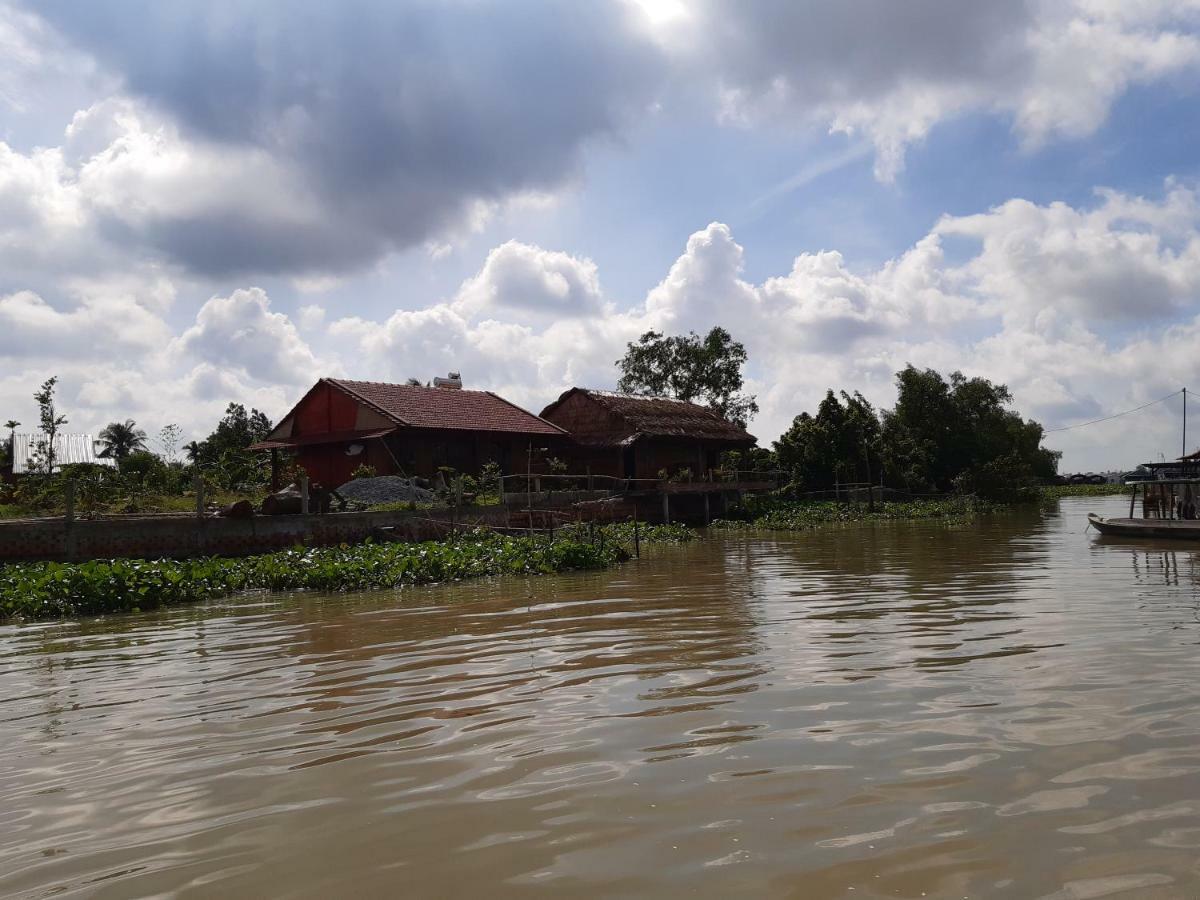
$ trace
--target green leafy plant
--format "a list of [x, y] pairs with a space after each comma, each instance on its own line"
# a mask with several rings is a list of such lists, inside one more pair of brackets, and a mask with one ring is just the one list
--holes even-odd
[[[258, 589], [281, 591], [358, 591], [507, 574], [538, 574], [607, 567], [630, 557], [632, 526], [605, 526], [602, 540], [588, 540], [582, 527], [562, 531], [553, 541], [538, 537], [509, 537], [476, 530], [442, 542], [340, 545], [320, 548], [301, 548], [237, 559], [211, 557], [188, 560], [97, 560], [79, 564], [37, 563], [0, 565], [0, 620], [17, 617], [31, 619], [138, 610], [223, 597], [239, 591]], [[678, 526], [640, 526], [641, 541], [690, 539], [691, 532]]]
[[351, 473], [351, 479], [368, 479], [377, 477], [377, 471], [375, 467], [365, 464], [359, 464]]

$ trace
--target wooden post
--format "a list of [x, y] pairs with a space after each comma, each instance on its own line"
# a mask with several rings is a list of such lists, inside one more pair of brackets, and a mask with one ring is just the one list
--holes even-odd
[[663, 488], [662, 496], [663, 518], [664, 524], [670, 524], [670, 515], [669, 494]]
[[1135, 482], [1132, 486], [1130, 505], [1129, 518], [1134, 518], [1135, 503], [1137, 492], [1137, 485]]
[[502, 507], [505, 505], [504, 477], [502, 474], [498, 479], [498, 486], [499, 502]]
[[75, 516], [75, 484], [74, 479], [67, 479], [65, 486], [64, 505], [65, 503], [64, 518], [64, 554], [68, 562], [74, 561], [76, 557], [76, 537], [73, 525]]
[[205, 510], [204, 495], [204, 483], [203, 476], [196, 472], [193, 476], [193, 485], [196, 501], [196, 512], [197, 518], [203, 518]]
[[301, 505], [301, 514], [306, 515], [309, 513], [309, 477], [307, 471], [301, 470], [299, 478], [300, 483]]
[[271, 468], [271, 488], [274, 493], [280, 489], [279, 478], [279, 463], [278, 448], [272, 448], [270, 452]]
[[704, 522], [706, 526], [710, 524], [711, 520], [710, 511], [710, 499], [709, 495], [706, 491], [703, 495], [704, 517]]

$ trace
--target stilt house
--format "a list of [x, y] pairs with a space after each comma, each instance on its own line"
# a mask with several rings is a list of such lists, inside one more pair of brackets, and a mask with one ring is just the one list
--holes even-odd
[[709, 408], [673, 399], [572, 388], [543, 410], [541, 417], [570, 433], [573, 439], [571, 470], [575, 473], [587, 468], [595, 475], [609, 475], [625, 478], [656, 478], [662, 469], [672, 476], [687, 468], [699, 480], [718, 465], [721, 451], [751, 448], [757, 440], [741, 427], [728, 421]]

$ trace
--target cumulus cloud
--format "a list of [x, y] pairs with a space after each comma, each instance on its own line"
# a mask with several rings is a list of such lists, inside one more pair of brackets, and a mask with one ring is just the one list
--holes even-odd
[[[30, 292], [0, 297], [0, 353], [10, 366], [0, 380], [0, 400], [21, 413], [33, 385], [52, 372], [63, 376], [63, 399], [81, 425], [129, 415], [148, 425], [179, 419], [193, 432], [204, 431], [233, 398], [280, 415], [308, 383], [324, 373], [399, 380], [459, 369], [470, 387], [492, 389], [536, 410], [570, 385], [612, 387], [624, 344], [650, 328], [676, 333], [723, 325], [750, 349], [749, 389], [758, 392], [762, 411], [752, 429], [767, 443], [800, 411], [814, 408], [827, 387], [859, 389], [880, 406], [893, 402], [893, 374], [909, 362], [1008, 382], [1022, 411], [1054, 428], [1163, 397], [1200, 376], [1200, 316], [1190, 298], [1189, 264], [1200, 237], [1200, 199], [1192, 188], [1170, 183], [1160, 198], [1150, 199], [1105, 191], [1087, 209], [1013, 201], [977, 215], [944, 219], [904, 253], [870, 270], [854, 269], [835, 250], [799, 253], [788, 271], [756, 282], [745, 278], [745, 251], [725, 224], [715, 222], [691, 235], [678, 258], [640, 303], [621, 309], [601, 291], [596, 266], [587, 259], [526, 244], [504, 244], [492, 251], [456, 293], [426, 307], [396, 311], [382, 321], [350, 316], [325, 324], [323, 308], [311, 305], [296, 314], [346, 350], [339, 355], [318, 355], [261, 288], [243, 288], [209, 299], [177, 337], [145, 305], [105, 306], [103, 298], [63, 311]], [[1120, 339], [1101, 326], [1122, 311], [1110, 299], [1155, 271], [1168, 273], [1145, 317], [1154, 327]], [[1175, 449], [1175, 423], [1171, 409], [1147, 410], [1135, 435], [1122, 432], [1122, 449], [1149, 458], [1160, 445]], [[1102, 426], [1052, 436], [1051, 445], [1068, 449], [1070, 460], [1112, 461], [1114, 432]], [[941, 244], [947, 239], [975, 241], [971, 251], [949, 261]], [[137, 364], [113, 361], [110, 341], [142, 341], [125, 345]], [[531, 292], [535, 307], [569, 312], [529, 315]], [[48, 356], [27, 356], [27, 347], [46, 347]]]
[[180, 350], [205, 363], [241, 371], [252, 378], [269, 383], [300, 385], [314, 380], [314, 373], [335, 374], [323, 368], [288, 316], [272, 311], [267, 293], [259, 288], [238, 289], [227, 297], [212, 297], [199, 309], [195, 323], [181, 334], [177, 343]]
[[[784, 122], [865, 135], [875, 148], [880, 179], [896, 178], [908, 147], [947, 119], [973, 112], [1005, 116], [1026, 146], [1089, 134], [1103, 123], [1113, 102], [1131, 87], [1194, 72], [1200, 63], [1200, 0], [1175, 3], [1066, 0], [990, 3], [929, 0], [809, 4], [705, 0], [641, 21], [631, 0], [561, 5], [535, 3], [396, 3], [362, 0], [345, 4], [134, 1], [99, 7], [49, 0], [25, 7], [0, 6], [0, 49], [11, 49], [7, 70], [0, 62], [0, 102], [29, 106], [36, 94], [24, 74], [75, 47], [75, 69], [94, 67], [107, 77], [86, 79], [99, 93], [74, 119], [61, 146], [24, 153], [0, 147], [0, 196], [11, 243], [43, 256], [47, 246], [89, 267], [115, 244], [140, 248], [194, 276], [218, 278], [279, 273], [308, 283], [361, 270], [396, 250], [423, 246], [434, 256], [511, 204], [545, 203], [580, 177], [586, 147], [624, 135], [653, 108], [711, 108], [726, 123]], [[11, 283], [9, 290], [45, 287]]]
[[97, 298], [66, 311], [57, 309], [34, 292], [24, 291], [0, 297], [0, 357], [55, 358], [103, 346], [110, 353], [143, 353], [151, 350], [169, 337], [169, 332], [162, 320], [134, 302], [119, 297], [107, 299]]
[[[360, 369], [377, 377], [423, 376], [449, 369], [462, 370], [471, 386], [497, 389], [534, 408], [571, 385], [612, 387], [624, 344], [649, 328], [675, 333], [723, 325], [750, 351], [749, 387], [759, 393], [762, 412], [752, 429], [769, 442], [803, 409], [812, 409], [829, 386], [860, 389], [881, 406], [894, 401], [893, 374], [909, 362], [948, 372], [957, 369], [1009, 383], [1021, 409], [1052, 428], [1143, 403], [1200, 376], [1194, 349], [1200, 326], [1191, 298], [1196, 287], [1190, 262], [1200, 239], [1200, 208], [1195, 190], [1171, 183], [1159, 201], [1104, 190], [1090, 209], [1012, 201], [980, 215], [944, 219], [905, 252], [870, 271], [854, 271], [837, 251], [800, 253], [787, 273], [754, 283], [744, 277], [745, 251], [725, 224], [714, 223], [690, 236], [682, 253], [641, 304], [616, 312], [605, 297], [596, 302], [608, 312], [530, 319], [502, 289], [524, 292], [523, 281], [490, 280], [495, 252], [458, 295], [421, 310], [399, 310], [382, 323], [352, 317], [333, 323], [333, 331], [357, 344]], [[1147, 323], [1157, 316], [1158, 330], [1127, 339], [1112, 338], [1103, 325], [1126, 314], [1120, 300], [1129, 289], [1147, 290], [1156, 287], [1141, 308]], [[1103, 453], [1102, 430], [1055, 435], [1051, 443], [1079, 453]], [[1174, 427], [1169, 414], [1151, 413], [1141, 443], [1145, 454]], [[559, 267], [595, 269], [587, 261], [522, 245], [515, 259], [554, 259]], [[951, 238], [977, 242], [964, 259], [948, 262], [942, 243]], [[482, 281], [490, 286], [487, 305], [464, 301]]]
[[[481, 212], [519, 195], [552, 193], [576, 175], [583, 145], [613, 133], [648, 101], [658, 63], [649, 43], [625, 26], [630, 14], [624, 4], [404, 4], [359, 0], [346, 4], [204, 2], [163, 4], [137, 1], [103, 9], [56, 2], [38, 3], [33, 10], [120, 78], [126, 93], [148, 103], [179, 131], [138, 135], [135, 146], [118, 148], [124, 162], [106, 158], [100, 167], [122, 192], [152, 204], [140, 234], [183, 265], [206, 274], [228, 274], [252, 271], [347, 270], [395, 248], [414, 246], [469, 225]], [[171, 182], [186, 195], [182, 203], [161, 182]], [[179, 168], [190, 170], [194, 180], [180, 184]]]
[[944, 218], [935, 229], [936, 234], [966, 237], [979, 241], [981, 250], [961, 274], [973, 280], [979, 293], [997, 299], [996, 312], [1011, 318], [1048, 318], [1066, 313], [1092, 322], [1128, 319], [1152, 320], [1171, 315], [1194, 301], [1200, 283], [1200, 241], [1195, 229], [1200, 212], [1195, 190], [1172, 184], [1163, 203], [1151, 203], [1110, 190], [1100, 192], [1101, 203], [1094, 209], [1080, 210], [1059, 202], [1042, 207], [1023, 200], [1012, 200], [982, 215]]
[[1057, 136], [1071, 138], [1090, 134], [1103, 123], [1114, 100], [1131, 87], [1196, 69], [1200, 62], [1200, 43], [1195, 34], [1200, 5], [1193, 0], [1173, 4], [1105, 2], [1098, 0], [1031, 0], [1019, 3], [963, 3], [952, 0], [926, 0], [814, 4], [701, 0], [659, 37], [674, 58], [702, 78], [709, 73], [722, 100], [721, 113], [727, 121], [748, 123], [784, 115], [829, 126], [834, 131], [865, 134], [875, 143], [877, 177], [889, 182], [902, 170], [906, 149], [942, 121], [971, 112], [997, 113], [1010, 118], [1023, 143], [1032, 147]]
[[596, 265], [589, 260], [576, 258], [562, 252], [550, 251], [516, 241], [508, 241], [490, 252], [480, 272], [464, 283], [457, 296], [459, 306], [476, 314], [501, 310], [566, 317], [596, 315], [604, 310]]

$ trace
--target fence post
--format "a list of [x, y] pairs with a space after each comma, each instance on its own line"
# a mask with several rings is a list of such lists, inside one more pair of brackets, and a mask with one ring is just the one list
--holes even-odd
[[309, 477], [306, 471], [302, 470], [300, 474], [301, 514], [306, 515], [309, 513]]
[[196, 472], [193, 476], [193, 485], [196, 501], [196, 512], [197, 518], [203, 518], [204, 514], [204, 483], [202, 475]]
[[64, 552], [67, 562], [73, 562], [76, 557], [76, 537], [74, 528], [75, 508], [75, 482], [73, 478], [67, 480], [65, 485], [64, 500]]
[[669, 495], [664, 487], [662, 495], [662, 504], [663, 520], [664, 524], [670, 524], [670, 510]]
[[502, 508], [505, 504], [504, 477], [502, 474], [498, 479], [498, 486], [499, 502]]

